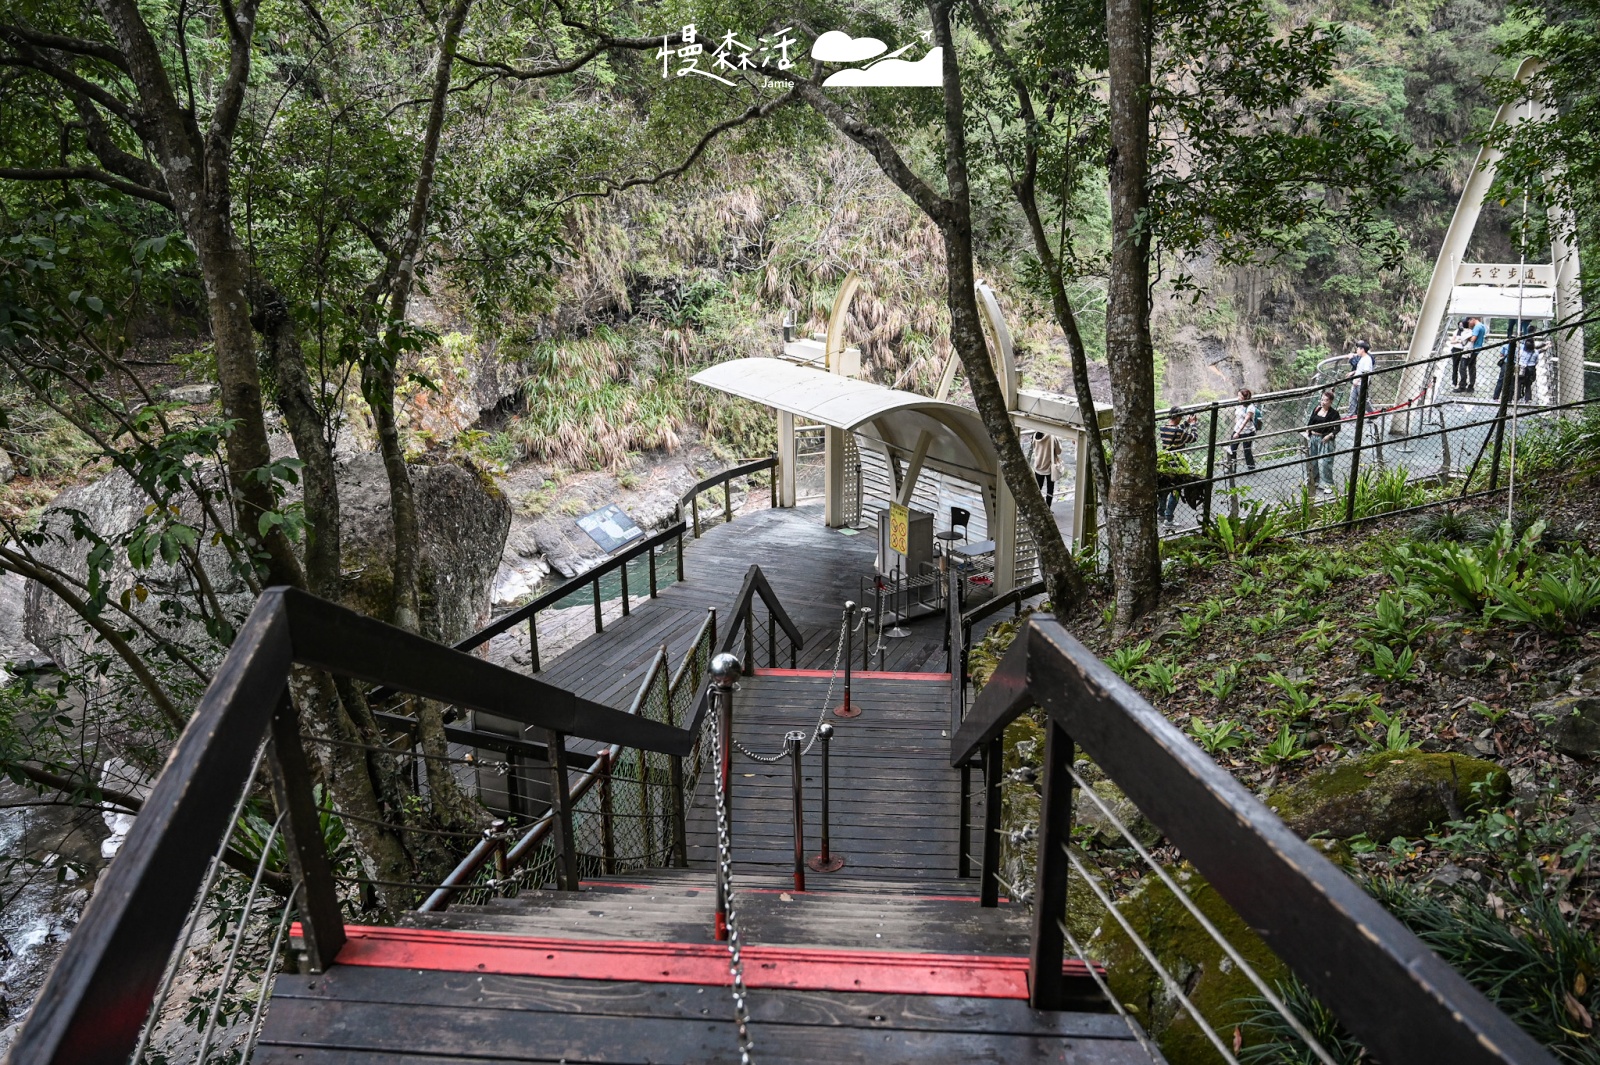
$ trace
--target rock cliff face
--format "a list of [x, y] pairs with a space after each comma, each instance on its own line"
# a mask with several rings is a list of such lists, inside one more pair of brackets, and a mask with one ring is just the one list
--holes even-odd
[[[461, 638], [488, 620], [490, 588], [509, 530], [511, 507], [502, 493], [474, 468], [446, 464], [412, 467], [424, 548], [422, 572], [423, 623], [425, 634], [448, 643]], [[379, 617], [388, 615], [393, 544], [387, 481], [379, 457], [358, 454], [341, 467], [343, 569], [346, 576], [345, 605]], [[141, 520], [150, 501], [126, 474], [118, 472], [61, 494], [41, 520], [48, 539], [33, 551], [40, 560], [81, 582], [88, 578], [88, 543], [73, 534], [77, 524], [114, 543]], [[180, 567], [159, 562], [145, 570], [135, 570], [122, 547], [111, 551], [104, 581], [112, 599], [139, 583], [150, 591], [144, 602], [130, 598], [129, 607], [162, 635], [214, 659], [220, 651], [197, 622], [174, 622], [159, 612], [160, 599], [189, 594], [191, 576]], [[42, 586], [30, 581], [23, 596], [22, 634], [69, 671], [80, 668], [95, 650], [92, 635], [73, 611]], [[230, 569], [226, 554], [202, 535], [199, 555], [223, 608], [236, 622], [249, 612], [255, 597]], [[192, 500], [182, 505], [185, 522], [201, 526], [200, 507]]]
[[[447, 643], [458, 641], [488, 622], [491, 589], [511, 525], [511, 504], [487, 476], [467, 466], [445, 464], [411, 467], [424, 553], [421, 571], [423, 632], [429, 637]], [[355, 456], [340, 469], [345, 604], [372, 616], [385, 617], [390, 607], [394, 547], [387, 478], [380, 458], [371, 454]]]

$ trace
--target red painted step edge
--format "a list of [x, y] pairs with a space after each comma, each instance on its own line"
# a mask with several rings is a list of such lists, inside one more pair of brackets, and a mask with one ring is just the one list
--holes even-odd
[[[947, 683], [952, 679], [950, 673], [874, 671], [852, 670], [852, 676], [855, 680], [870, 679], [901, 680], [914, 680]], [[751, 676], [780, 676], [814, 678], [832, 677], [835, 671], [815, 669], [790, 669], [759, 667], [751, 670]]]
[[[728, 953], [723, 945], [621, 941], [584, 941], [458, 931], [346, 925], [347, 941], [336, 959], [339, 965], [578, 979], [720, 986], [728, 982]], [[1027, 1000], [1027, 957], [828, 950], [749, 945], [743, 949], [745, 983], [749, 988], [960, 996]], [[1086, 968], [1074, 959], [1063, 966], [1067, 975], [1086, 976]]]

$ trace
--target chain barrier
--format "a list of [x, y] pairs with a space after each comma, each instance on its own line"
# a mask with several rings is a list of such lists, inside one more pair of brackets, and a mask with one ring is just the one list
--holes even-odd
[[[802, 756], [809, 754], [817, 740], [818, 732], [832, 706], [832, 694], [842, 658], [846, 632], [851, 620], [846, 617], [841, 623], [836, 649], [836, 653], [826, 695], [816, 723], [813, 728], [809, 741], [801, 752]], [[733, 746], [746, 757], [756, 762], [769, 765], [781, 763], [789, 757], [787, 749], [773, 756], [761, 755], [751, 750], [737, 740], [730, 736]]]
[[[723, 773], [714, 773], [717, 816], [718, 874], [721, 882], [724, 905], [727, 937], [726, 941], [730, 959], [730, 989], [737, 1029], [741, 1065], [751, 1065], [751, 1051], [754, 1045], [749, 1033], [749, 1018], [734, 890], [731, 851], [731, 838]], [[713, 751], [721, 751], [719, 713], [715, 709], [707, 715]], [[722, 693], [721, 698], [732, 699], [730, 690]]]

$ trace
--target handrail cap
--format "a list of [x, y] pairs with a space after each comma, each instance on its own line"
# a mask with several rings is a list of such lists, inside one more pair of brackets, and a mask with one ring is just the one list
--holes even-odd
[[741, 662], [736, 656], [730, 653], [721, 653], [713, 657], [709, 665], [709, 673], [712, 680], [720, 687], [731, 687], [736, 680], [740, 677], [743, 671]]

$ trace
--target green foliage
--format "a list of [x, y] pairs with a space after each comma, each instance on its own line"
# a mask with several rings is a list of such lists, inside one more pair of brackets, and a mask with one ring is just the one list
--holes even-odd
[[1405, 727], [1404, 718], [1398, 713], [1388, 713], [1375, 704], [1369, 706], [1370, 719], [1367, 726], [1382, 729], [1372, 734], [1371, 743], [1376, 750], [1393, 753], [1401, 753], [1419, 748], [1420, 743], [1413, 740], [1411, 731]]
[[1388, 646], [1401, 645], [1409, 648], [1427, 628], [1426, 610], [1417, 603], [1418, 595], [1408, 597], [1393, 591], [1385, 591], [1380, 594], [1371, 613], [1357, 620], [1358, 629], [1377, 642]]
[[1368, 648], [1373, 662], [1365, 668], [1366, 672], [1383, 680], [1393, 682], [1403, 682], [1411, 679], [1416, 662], [1415, 652], [1410, 647], [1402, 647], [1398, 653], [1382, 643], [1371, 643]]
[[1148, 657], [1151, 647], [1150, 641], [1146, 640], [1136, 644], [1125, 645], [1114, 650], [1105, 656], [1104, 660], [1107, 666], [1120, 677], [1134, 684]]
[[1283, 534], [1285, 528], [1282, 516], [1275, 508], [1252, 501], [1237, 520], [1225, 514], [1214, 515], [1211, 526], [1206, 532], [1206, 539], [1228, 559], [1244, 558], [1259, 553]]
[[1225, 703], [1237, 688], [1241, 678], [1241, 667], [1236, 663], [1230, 663], [1214, 671], [1211, 679], [1198, 682], [1198, 686], [1201, 691], [1211, 696], [1220, 703]]
[[1301, 737], [1293, 732], [1286, 725], [1281, 727], [1273, 740], [1256, 754], [1256, 760], [1262, 764], [1271, 766], [1293, 762], [1310, 756], [1310, 752], [1304, 749]]
[[1225, 719], [1214, 725], [1209, 725], [1196, 714], [1189, 719], [1189, 732], [1206, 752], [1213, 754], [1238, 748], [1246, 742], [1247, 737], [1241, 726], [1233, 719]]
[[1398, 465], [1381, 470], [1365, 469], [1358, 475], [1355, 487], [1354, 518], [1365, 518], [1419, 506], [1429, 501], [1430, 493], [1426, 487], [1410, 481], [1408, 468]]
[[1314, 712], [1321, 702], [1321, 697], [1312, 692], [1313, 682], [1309, 679], [1292, 679], [1275, 670], [1265, 678], [1266, 683], [1280, 690], [1284, 694], [1279, 703], [1267, 712], [1276, 716], [1281, 716], [1289, 722], [1299, 721]]
[[1142, 686], [1156, 695], [1164, 697], [1172, 695], [1176, 689], [1178, 677], [1184, 670], [1169, 659], [1160, 658], [1147, 662], [1142, 668], [1140, 679]]

